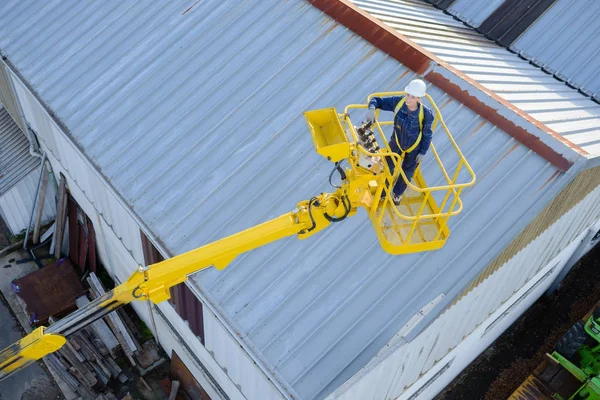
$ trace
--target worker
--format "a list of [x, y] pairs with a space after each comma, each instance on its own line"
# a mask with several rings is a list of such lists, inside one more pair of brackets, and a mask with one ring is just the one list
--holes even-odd
[[[432, 111], [421, 103], [421, 99], [426, 93], [426, 85], [421, 79], [414, 79], [405, 88], [406, 96], [374, 97], [370, 100], [365, 121], [374, 122], [376, 109], [387, 111], [394, 111], [394, 126], [393, 133], [389, 141], [391, 151], [403, 157], [402, 166], [406, 179], [410, 182], [416, 168], [422, 161], [429, 148], [432, 138], [432, 124], [434, 119]], [[399, 174], [392, 191], [392, 200], [396, 206], [400, 205], [401, 197], [408, 185]], [[392, 174], [395, 168], [392, 157], [385, 157]], [[385, 197], [385, 189], [381, 198]]]

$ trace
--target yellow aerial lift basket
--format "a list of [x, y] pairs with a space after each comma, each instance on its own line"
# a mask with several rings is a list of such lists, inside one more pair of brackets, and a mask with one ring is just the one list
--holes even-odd
[[[429, 149], [433, 155], [444, 179], [444, 185], [428, 186], [418, 166], [410, 183], [401, 167], [402, 161], [401, 156], [391, 151], [383, 129], [386, 125], [393, 126], [393, 113], [389, 113], [390, 120], [376, 120], [374, 126], [364, 125], [355, 127], [350, 118], [351, 110], [367, 108], [368, 101], [375, 96], [405, 95], [405, 92], [388, 92], [369, 95], [366, 104], [346, 106], [343, 114], [338, 114], [333, 108], [306, 112], [305, 116], [317, 152], [329, 160], [336, 162], [336, 168], [343, 159], [348, 159], [349, 166], [344, 173], [350, 186], [349, 195], [354, 197], [354, 203], [363, 206], [367, 211], [379, 240], [384, 250], [392, 254], [402, 254], [439, 249], [444, 245], [450, 234], [448, 220], [462, 211], [463, 206], [460, 196], [463, 190], [475, 183], [475, 175], [444, 122], [440, 110], [429, 95], [424, 95], [430, 104], [435, 115], [432, 131], [440, 124], [445, 132], [453, 150], [458, 157], [458, 164], [445, 167], [435, 147], [435, 135]], [[407, 188], [398, 207], [394, 204], [389, 193], [397, 179], [404, 179], [407, 184]], [[390, 157], [395, 167], [392, 175], [385, 158]], [[467, 177], [466, 182], [459, 182], [459, 177], [464, 169]], [[361, 193], [353, 193], [353, 189], [360, 191], [362, 186], [370, 189]]]

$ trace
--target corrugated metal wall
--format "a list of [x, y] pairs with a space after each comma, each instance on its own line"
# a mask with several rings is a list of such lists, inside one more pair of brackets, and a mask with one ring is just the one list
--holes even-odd
[[[456, 346], [506, 300], [536, 274], [593, 223], [600, 217], [600, 186], [598, 186], [573, 208], [568, 211], [555, 203], [548, 206], [545, 221], [556, 221], [538, 237], [485, 279], [440, 316], [422, 333], [410, 342], [405, 344], [401, 341], [385, 355], [375, 360], [329, 398], [395, 398]], [[600, 175], [600, 167], [583, 173], [576, 183], [564, 189], [560, 196], [564, 199], [582, 199], [577, 190], [589, 185], [591, 180], [598, 179], [593, 175]], [[536, 221], [529, 229], [538, 230], [533, 226], [543, 225], [548, 222]], [[565, 214], [548, 215], [553, 212]]]
[[489, 265], [464, 293], [465, 294], [485, 280], [494, 272], [500, 268], [537, 238], [578, 203], [600, 186], [600, 168], [592, 168], [583, 171], [564, 189], [551, 202], [535, 219], [502, 253], [496, 260]]
[[598, 33], [600, 29], [600, 2], [593, 0], [558, 0], [545, 14], [512, 45], [511, 49], [544, 69], [596, 99], [600, 100], [600, 37]]
[[21, 130], [25, 131], [26, 125], [22, 119], [20, 111], [13, 91], [12, 86], [7, 69], [7, 67], [3, 61], [0, 61], [0, 102], [5, 106], [7, 110], [21, 129]]
[[[0, 197], [0, 210], [7, 225], [13, 234], [18, 234], [28, 226], [30, 219], [40, 174], [40, 168], [38, 167], [21, 180], [6, 193]], [[52, 221], [55, 217], [56, 213], [55, 196], [55, 190], [53, 184], [48, 184], [45, 199], [42, 219], [42, 223], [46, 223]]]
[[239, 385], [242, 391], [249, 399], [264, 400], [269, 400], [282, 399], [283, 397], [279, 392], [270, 382], [265, 379], [256, 379], [255, 375], [249, 372], [256, 369], [256, 364], [240, 346], [231, 337], [221, 322], [210, 312], [206, 312], [204, 318], [206, 340], [205, 345], [206, 349], [213, 354], [218, 364], [226, 370], [231, 379]]
[[22, 131], [4, 107], [0, 106], [0, 197], [13, 186], [40, 165], [41, 159], [31, 155], [29, 151], [29, 142], [27, 137]]

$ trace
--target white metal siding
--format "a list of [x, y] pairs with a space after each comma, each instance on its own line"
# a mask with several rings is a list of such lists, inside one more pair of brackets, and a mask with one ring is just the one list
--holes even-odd
[[[0, 197], [0, 209], [7, 225], [13, 234], [17, 234], [26, 229], [30, 221], [32, 209], [39, 180], [40, 169], [39, 167], [22, 179], [6, 193]], [[52, 221], [55, 217], [56, 212], [55, 195], [54, 186], [49, 182], [46, 192], [42, 217], [42, 224]]]
[[262, 372], [260, 372], [255, 364], [240, 347], [227, 331], [221, 322], [216, 318], [214, 314], [205, 308], [203, 315], [205, 334], [205, 348], [214, 355], [216, 361], [227, 373], [230, 378], [239, 385], [243, 393], [248, 399], [265, 400], [276, 400], [284, 398], [282, 394], [278, 391]]
[[466, 367], [499, 336], [526, 310], [544, 293], [565, 267], [571, 256], [580, 244], [581, 238], [585, 236], [587, 232], [583, 232], [558, 255], [544, 267], [524, 286], [492, 314], [474, 331], [461, 341], [459, 345], [453, 349], [432, 368], [420, 377], [418, 381], [407, 389], [397, 400], [431, 399], [447, 385]]
[[[412, 341], [404, 345], [400, 342], [393, 348], [373, 361], [329, 398], [394, 398], [400, 395], [404, 389], [412, 384], [457, 345], [491, 314], [509, 298], [600, 217], [600, 186], [572, 209], [565, 214], [534, 241], [488, 278], [435, 320], [427, 329]], [[377, 388], [375, 395], [372, 388]]]

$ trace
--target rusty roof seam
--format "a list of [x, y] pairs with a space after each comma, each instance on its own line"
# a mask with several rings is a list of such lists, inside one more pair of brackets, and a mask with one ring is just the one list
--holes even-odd
[[[517, 117], [533, 127], [539, 129], [557, 141], [565, 145], [583, 157], [589, 154], [579, 146], [563, 137], [555, 131], [476, 81], [472, 79], [418, 44], [360, 8], [348, 0], [331, 1], [327, 0], [306, 0], [312, 5], [374, 45], [423, 77], [432, 84], [437, 84], [431, 80], [438, 66], [462, 81], [472, 86], [487, 97], [502, 105], [512, 112]], [[501, 118], [504, 126], [513, 125], [517, 130], [504, 131], [531, 148], [531, 141], [523, 141], [525, 134], [537, 139], [533, 142], [539, 142], [542, 148], [532, 148], [537, 153], [551, 162], [559, 168], [566, 171], [573, 165], [574, 161], [569, 160], [557, 151], [542, 143], [540, 138], [533, 133], [524, 128], [520, 128], [508, 118], [496, 112], [497, 117], [492, 120], [487, 116], [482, 116], [496, 126]], [[457, 97], [455, 93], [452, 97], [477, 112], [472, 105], [466, 103], [462, 96]], [[490, 108], [490, 106], [477, 99], [482, 107]], [[395, 41], [392, 46], [389, 42], [390, 38]], [[456, 85], [453, 81], [448, 83]], [[361, 19], [360, 23], [355, 19]]]

